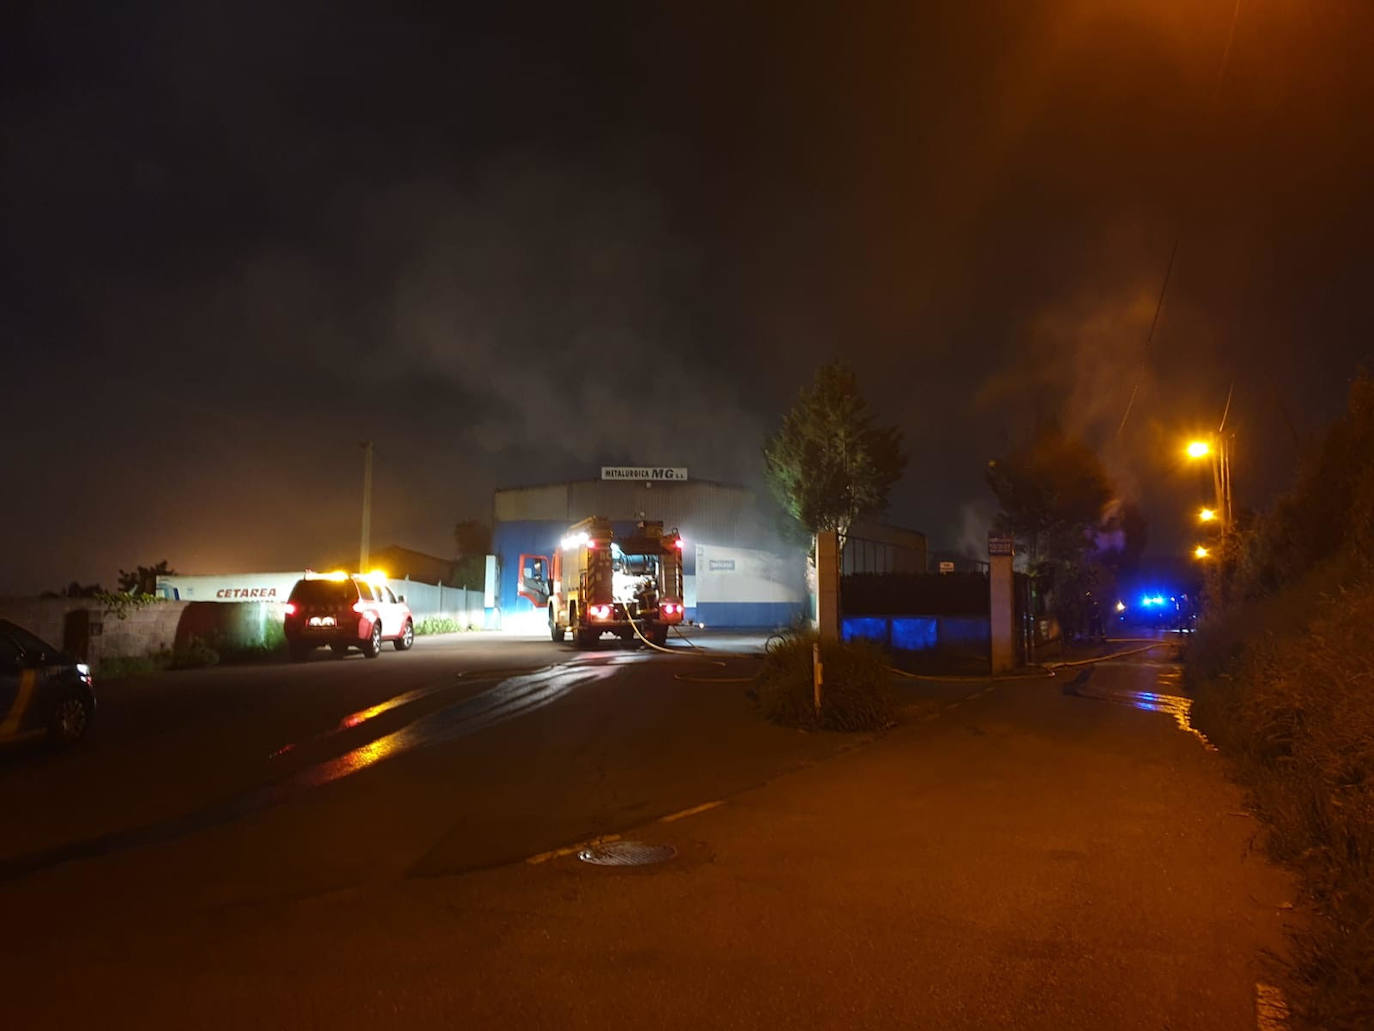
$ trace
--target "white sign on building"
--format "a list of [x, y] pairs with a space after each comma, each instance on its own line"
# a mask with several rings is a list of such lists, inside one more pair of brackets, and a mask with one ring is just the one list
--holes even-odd
[[601, 479], [621, 481], [687, 481], [689, 470], [685, 467], [625, 467], [601, 467]]

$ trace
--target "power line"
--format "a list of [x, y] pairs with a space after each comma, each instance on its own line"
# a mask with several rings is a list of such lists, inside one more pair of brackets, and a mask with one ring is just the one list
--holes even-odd
[[[1142, 372], [1149, 357], [1150, 350], [1165, 300], [1182, 234], [1183, 220], [1181, 216], [1175, 223], [1176, 227], [1159, 295], [1145, 343], [1140, 365]], [[1233, 47], [1241, 4], [1241, 0], [1236, 0], [1234, 6], [1226, 40], [1208, 101], [1209, 117], [1215, 117], [1221, 88], [1229, 62], [1230, 55]], [[1128, 401], [1117, 431], [1117, 437], [1121, 435], [1132, 411], [1138, 392], [1141, 375], [1137, 372]]]

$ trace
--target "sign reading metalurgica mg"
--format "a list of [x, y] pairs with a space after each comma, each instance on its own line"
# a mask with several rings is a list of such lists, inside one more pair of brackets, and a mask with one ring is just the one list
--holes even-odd
[[601, 467], [601, 479], [606, 480], [658, 481], [687, 481], [689, 470], [685, 467]]

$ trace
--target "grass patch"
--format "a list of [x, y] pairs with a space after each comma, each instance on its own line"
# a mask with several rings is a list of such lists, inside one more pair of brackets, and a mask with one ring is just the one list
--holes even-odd
[[120, 680], [135, 676], [161, 672], [172, 667], [172, 653], [167, 650], [150, 655], [122, 657], [113, 657], [100, 660], [95, 666], [95, 673], [100, 680]]
[[462, 632], [465, 628], [456, 620], [448, 617], [428, 617], [414, 624], [414, 629], [416, 636], [424, 636]]
[[760, 709], [768, 719], [787, 726], [838, 731], [871, 731], [887, 727], [895, 723], [896, 707], [886, 660], [881, 650], [866, 643], [825, 643], [820, 647], [823, 670], [822, 708], [816, 713], [813, 694], [812, 649], [818, 638], [813, 632], [790, 631], [767, 652], [758, 679], [757, 693]]
[[183, 645], [179, 645], [173, 650], [171, 665], [172, 669], [194, 669], [217, 665], [221, 658], [219, 651], [208, 642], [197, 636], [191, 636]]
[[279, 622], [270, 621], [264, 625], [263, 640], [250, 644], [231, 643], [222, 634], [213, 632], [207, 636], [193, 635], [170, 650], [162, 650], [142, 656], [111, 657], [96, 662], [96, 672], [102, 679], [113, 680], [169, 670], [185, 670], [205, 668], [217, 665], [231, 665], [278, 661], [286, 657], [288, 648], [283, 628]]

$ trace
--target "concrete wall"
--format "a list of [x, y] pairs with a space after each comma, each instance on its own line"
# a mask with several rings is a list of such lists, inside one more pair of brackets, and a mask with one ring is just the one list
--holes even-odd
[[0, 616], [22, 625], [50, 643], [95, 666], [108, 659], [144, 657], [187, 647], [195, 637], [215, 648], [255, 648], [271, 640], [274, 628], [280, 627], [283, 614], [280, 605], [260, 602], [230, 603], [170, 601], [161, 600], [142, 606], [130, 606], [123, 617], [91, 599], [40, 598], [0, 600]]
[[64, 647], [64, 630], [68, 613], [92, 608], [92, 602], [88, 599], [48, 598], [9, 598], [0, 600], [0, 617], [19, 624], [46, 641], [59, 647]]
[[[129, 606], [123, 618], [94, 599], [74, 598], [0, 599], [0, 616], [23, 626], [44, 640], [95, 666], [108, 659], [145, 657], [188, 647], [194, 637], [217, 650], [246, 650], [277, 642], [284, 617], [283, 602], [174, 601], [161, 599], [142, 606]], [[393, 592], [405, 595], [417, 623], [428, 618], [449, 618], [463, 628], [482, 628], [484, 620], [483, 593], [403, 580], [388, 580]]]

